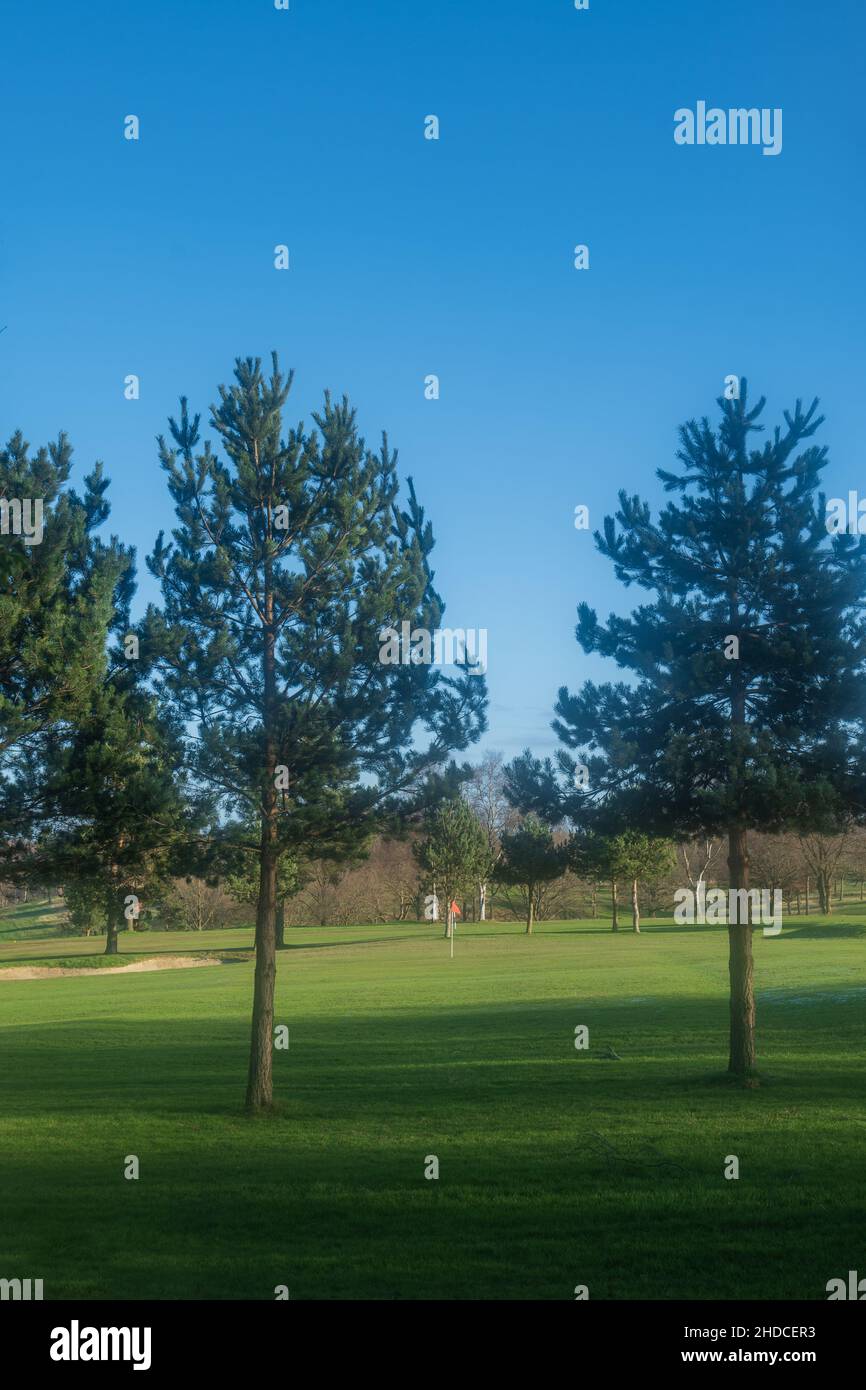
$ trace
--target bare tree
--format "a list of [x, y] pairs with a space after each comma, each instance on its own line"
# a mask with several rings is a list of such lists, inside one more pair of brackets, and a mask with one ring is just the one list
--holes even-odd
[[832, 835], [817, 832], [800, 834], [799, 838], [805, 860], [815, 879], [818, 894], [819, 910], [824, 916], [832, 911], [832, 880], [849, 840], [849, 832], [845, 831], [840, 834]]
[[[520, 819], [518, 811], [505, 798], [503, 769], [505, 760], [500, 752], [491, 751], [486, 753], [474, 771], [472, 777], [464, 786], [464, 795], [482, 827], [487, 840], [492, 870], [501, 859], [501, 836], [516, 829]], [[487, 915], [489, 883], [485, 881], [478, 884], [479, 906], [479, 920], [486, 921]]]
[[679, 844], [679, 851], [690, 888], [697, 893], [701, 885], [706, 886], [707, 877], [715, 859], [717, 861], [723, 846], [722, 838], [702, 836]]
[[234, 901], [221, 887], [209, 884], [202, 878], [191, 876], [184, 878], [178, 878], [172, 881], [170, 893], [170, 907], [165, 919], [171, 925], [176, 925], [182, 929], [200, 931], [221, 928], [234, 923], [237, 916], [237, 907]]

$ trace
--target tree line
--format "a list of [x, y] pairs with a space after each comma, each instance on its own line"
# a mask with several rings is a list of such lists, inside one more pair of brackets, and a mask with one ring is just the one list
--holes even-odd
[[[745, 379], [736, 400], [719, 399], [720, 424], [692, 420], [681, 428], [676, 471], [656, 470], [669, 501], [654, 521], [648, 504], [624, 492], [594, 540], [622, 583], [649, 596], [629, 617], [600, 618], [580, 602], [575, 635], [582, 650], [615, 660], [631, 680], [560, 689], [552, 722], [561, 748], [552, 759], [526, 751], [504, 770], [504, 796], [517, 819], [495, 828], [482, 780], [464, 795], [471, 768], [456, 761], [486, 730], [486, 682], [467, 657], [450, 674], [429, 662], [381, 662], [379, 633], [385, 628], [437, 630], [445, 611], [432, 568], [433, 531], [410, 478], [403, 497], [388, 436], [368, 447], [350, 403], [326, 394], [309, 427], [284, 420], [292, 381], [273, 354], [269, 373], [259, 359], [241, 358], [209, 413], [210, 439], [184, 397], [157, 449], [176, 516], [169, 538], [161, 532], [145, 561], [162, 594], [134, 624], [135, 551], [106, 532], [108, 483], [98, 463], [77, 493], [70, 485], [71, 447], [65, 436], [33, 453], [20, 432], [0, 451], [3, 496], [43, 499], [43, 537], [3, 534], [0, 550], [0, 874], [5, 882], [67, 884], [79, 912], [103, 915], [109, 953], [158, 883], [228, 881], [255, 912], [255, 973], [246, 1104], [253, 1111], [271, 1107], [274, 979], [286, 907], [314, 866], [361, 865], [376, 837], [417, 840], [417, 864], [449, 908], [468, 862], [485, 917], [491, 887], [524, 895], [529, 932], [550, 885], [568, 871], [610, 885], [618, 917], [620, 885], [639, 924], [639, 886], [671, 868], [678, 843], [724, 840], [728, 884], [749, 889], [752, 835], [794, 835], [812, 861], [815, 890], [826, 907], [833, 887], [832, 843], [866, 818], [863, 742], [866, 683], [866, 537], [827, 533], [820, 482], [828, 451], [811, 443], [823, 419], [799, 402], [761, 442], [763, 399], [750, 407]], [[748, 1079], [756, 1059], [751, 921], [729, 923], [731, 1074]]]

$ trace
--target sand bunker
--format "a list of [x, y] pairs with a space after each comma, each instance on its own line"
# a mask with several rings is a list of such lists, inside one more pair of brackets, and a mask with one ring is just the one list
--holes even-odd
[[201, 957], [166, 956], [134, 961], [126, 965], [110, 967], [77, 967], [35, 966], [0, 968], [0, 981], [49, 978], [62, 976], [91, 977], [113, 976], [122, 973], [138, 973], [167, 969], [188, 968], [220, 964], [221, 958], [214, 956]]

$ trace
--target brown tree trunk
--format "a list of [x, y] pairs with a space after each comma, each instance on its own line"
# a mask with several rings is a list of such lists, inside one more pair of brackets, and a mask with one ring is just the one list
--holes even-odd
[[829, 915], [831, 910], [830, 893], [830, 881], [829, 874], [825, 871], [821, 871], [817, 877], [817, 885], [819, 901], [819, 910], [822, 915]]
[[105, 901], [106, 907], [106, 944], [104, 954], [109, 955], [115, 955], [119, 953], [118, 931], [123, 909], [118, 877], [117, 865], [112, 862], [111, 871], [111, 878]]
[[612, 909], [612, 932], [618, 932], [618, 892], [616, 879], [613, 879], [611, 885]]
[[[756, 1057], [755, 1030], [755, 1011], [751, 921], [744, 923], [729, 923], [730, 1033], [729, 1072], [740, 1079], [747, 1079], [754, 1072]], [[734, 826], [729, 833], [729, 882], [732, 889], [749, 889], [749, 861], [746, 830]]]
[[530, 887], [528, 894], [528, 908], [526, 922], [526, 934], [532, 934], [534, 914], [534, 905], [532, 892]]
[[264, 752], [264, 784], [262, 807], [259, 892], [256, 917], [254, 994], [246, 1106], [250, 1113], [270, 1109], [273, 1103], [273, 1081], [272, 1074], [274, 997], [276, 966], [277, 798], [275, 782], [277, 755], [273, 733], [276, 710], [276, 682], [275, 637], [273, 626], [273, 596], [268, 577], [266, 581], [265, 610], [265, 643], [263, 660]]
[[640, 914], [638, 892], [638, 879], [632, 879], [632, 907], [633, 929], [636, 933], [640, 934]]

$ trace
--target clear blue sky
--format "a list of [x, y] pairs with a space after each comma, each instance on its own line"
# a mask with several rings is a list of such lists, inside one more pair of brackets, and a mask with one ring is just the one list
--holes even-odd
[[[34, 444], [68, 430], [80, 474], [100, 456], [112, 480], [113, 528], [144, 555], [173, 516], [153, 440], [183, 392], [204, 415], [237, 355], [279, 353], [296, 371], [293, 418], [308, 417], [325, 387], [352, 396], [369, 440], [386, 427], [435, 524], [437, 576], [451, 625], [489, 629], [490, 747], [549, 751], [551, 707], [559, 684], [619, 675], [615, 667], [583, 656], [572, 635], [577, 601], [626, 612], [636, 600], [573, 523], [574, 506], [588, 504], [593, 528], [615, 507], [618, 487], [659, 498], [654, 469], [672, 460], [678, 422], [711, 411], [727, 372], [743, 373], [767, 397], [770, 423], [798, 394], [823, 398], [830, 492], [866, 491], [864, 460], [864, 12], [857, 0], [593, 0], [579, 13], [568, 0], [293, 0], [286, 14], [266, 0], [89, 0], [84, 7], [46, 0], [7, 6], [3, 21], [0, 327], [0, 435], [20, 427]], [[695, 104], [783, 108], [783, 153], [770, 159], [753, 147], [677, 147], [672, 113]], [[274, 244], [289, 244], [291, 271], [273, 270]], [[590, 271], [573, 269], [575, 243], [590, 245]], [[141, 376], [141, 400], [124, 401], [123, 378]], [[140, 116], [140, 142], [123, 139], [125, 115]], [[440, 375], [441, 400], [424, 400], [426, 374]], [[440, 117], [441, 140], [422, 138], [426, 115]], [[157, 597], [147, 572], [140, 574], [139, 602]]]

